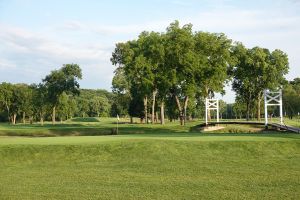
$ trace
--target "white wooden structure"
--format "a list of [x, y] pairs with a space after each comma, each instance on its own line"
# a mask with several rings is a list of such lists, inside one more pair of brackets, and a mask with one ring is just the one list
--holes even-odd
[[267, 90], [264, 90], [264, 98], [265, 116], [265, 125], [267, 128], [268, 124], [268, 106], [279, 106], [280, 108], [280, 122], [281, 126], [283, 124], [283, 120], [282, 97], [282, 91], [280, 88], [280, 90], [275, 92]]
[[210, 99], [206, 98], [205, 103], [205, 122], [207, 126], [208, 122], [208, 112], [211, 110], [216, 110], [217, 112], [217, 122], [219, 122], [219, 100], [217, 99]]

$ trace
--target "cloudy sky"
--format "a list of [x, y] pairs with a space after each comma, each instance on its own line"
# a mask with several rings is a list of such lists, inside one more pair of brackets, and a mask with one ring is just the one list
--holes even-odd
[[[181, 24], [192, 23], [195, 31], [223, 32], [234, 41], [240, 41], [248, 47], [260, 46], [273, 50], [277, 48], [282, 50], [289, 55], [290, 71], [286, 77], [290, 80], [300, 75], [300, 0], [254, 0], [250, 1], [218, 0], [131, 0], [124, 1], [118, 0], [32, 0], [0, 0], [0, 82], [8, 82], [37, 83], [52, 70], [60, 68], [65, 63], [76, 63], [80, 65], [83, 71], [83, 78], [80, 82], [82, 88], [102, 88], [110, 90], [114, 67], [110, 62], [110, 57], [116, 43], [133, 39], [137, 37], [139, 33], [145, 30], [163, 32], [168, 25], [175, 20], [179, 20]], [[223, 98], [231, 103], [234, 98], [233, 93], [227, 88], [227, 95]]]

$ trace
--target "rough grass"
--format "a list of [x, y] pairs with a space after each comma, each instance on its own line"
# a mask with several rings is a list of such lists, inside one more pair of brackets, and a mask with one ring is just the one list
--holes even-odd
[[248, 134], [244, 135], [194, 134], [157, 134], [151, 134], [108, 136], [56, 137], [46, 138], [0, 137], [0, 199], [297, 199], [300, 195], [300, 135], [294, 134]]

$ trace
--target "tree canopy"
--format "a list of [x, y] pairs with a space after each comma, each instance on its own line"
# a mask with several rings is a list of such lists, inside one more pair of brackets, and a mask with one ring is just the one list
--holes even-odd
[[82, 79], [82, 73], [80, 68], [79, 65], [75, 64], [65, 64], [61, 69], [52, 71], [52, 72], [43, 79], [44, 84], [47, 89], [47, 98], [49, 102], [52, 106], [53, 111], [52, 118], [53, 125], [55, 122], [56, 113], [55, 110], [59, 103], [60, 96], [64, 93], [68, 94], [77, 95], [79, 94], [79, 86], [78, 79]]
[[273, 90], [279, 88], [285, 81], [284, 75], [288, 73], [289, 66], [288, 61], [287, 55], [280, 50], [275, 50], [271, 52], [268, 49], [257, 47], [250, 49], [245, 48], [241, 43], [237, 43], [236, 45], [232, 47], [232, 55], [234, 59], [233, 76], [233, 89], [236, 93], [240, 100], [246, 104], [247, 115], [247, 119], [249, 120], [251, 107], [257, 102], [257, 118], [260, 119], [260, 107], [263, 95], [263, 89], [269, 89]]
[[[143, 32], [139, 35], [138, 39], [116, 44], [116, 48], [112, 54], [111, 60], [113, 64], [118, 66], [115, 77], [119, 76], [118, 72], [124, 72], [123, 78], [127, 80], [132, 102], [142, 102], [138, 100], [134, 100], [134, 98], [142, 98], [144, 106], [143, 115], [147, 122], [148, 116], [148, 100], [151, 99], [152, 103], [151, 121], [154, 122], [154, 118], [157, 96], [160, 102], [161, 114], [161, 119], [164, 119], [164, 104], [167, 99], [171, 99], [175, 100], [177, 107], [181, 124], [185, 123], [187, 115], [187, 111], [190, 99], [195, 99], [196, 93], [200, 93], [204, 96], [212, 95], [216, 92], [221, 92], [227, 79], [229, 78], [228, 73], [231, 61], [230, 49], [231, 45], [231, 41], [223, 33], [193, 32], [191, 23], [180, 26], [177, 20], [168, 26], [165, 33], [147, 32]], [[114, 77], [114, 83], [118, 79]]]

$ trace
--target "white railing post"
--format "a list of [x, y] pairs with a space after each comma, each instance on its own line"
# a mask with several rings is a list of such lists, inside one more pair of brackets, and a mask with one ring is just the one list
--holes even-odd
[[281, 88], [279, 92], [280, 96], [279, 102], [280, 106], [279, 104], [280, 108], [280, 124], [283, 125], [283, 109], [282, 94], [282, 90]]
[[273, 92], [268, 90], [264, 90], [264, 94], [265, 116], [265, 125], [267, 129], [268, 123], [268, 109], [267, 111], [268, 106], [279, 106], [280, 118], [280, 123], [282, 126], [283, 122], [283, 111], [282, 94], [282, 89], [277, 90], [279, 91]]
[[207, 109], [208, 109], [207, 105], [208, 107], [208, 100], [206, 97], [205, 102], [205, 122], [207, 126], [208, 124], [208, 115], [207, 117], [208, 114]]
[[217, 122], [219, 122], [219, 103], [218, 99], [216, 100], [217, 106], [216, 104], [217, 116]]
[[208, 112], [210, 112], [210, 110], [216, 110], [217, 112], [217, 122], [219, 122], [219, 108], [218, 99], [210, 99], [206, 98], [205, 101], [205, 122], [207, 126], [208, 124]]
[[267, 92], [268, 91], [264, 90], [264, 101], [265, 115], [265, 127], [268, 127], [268, 119], [267, 104]]

